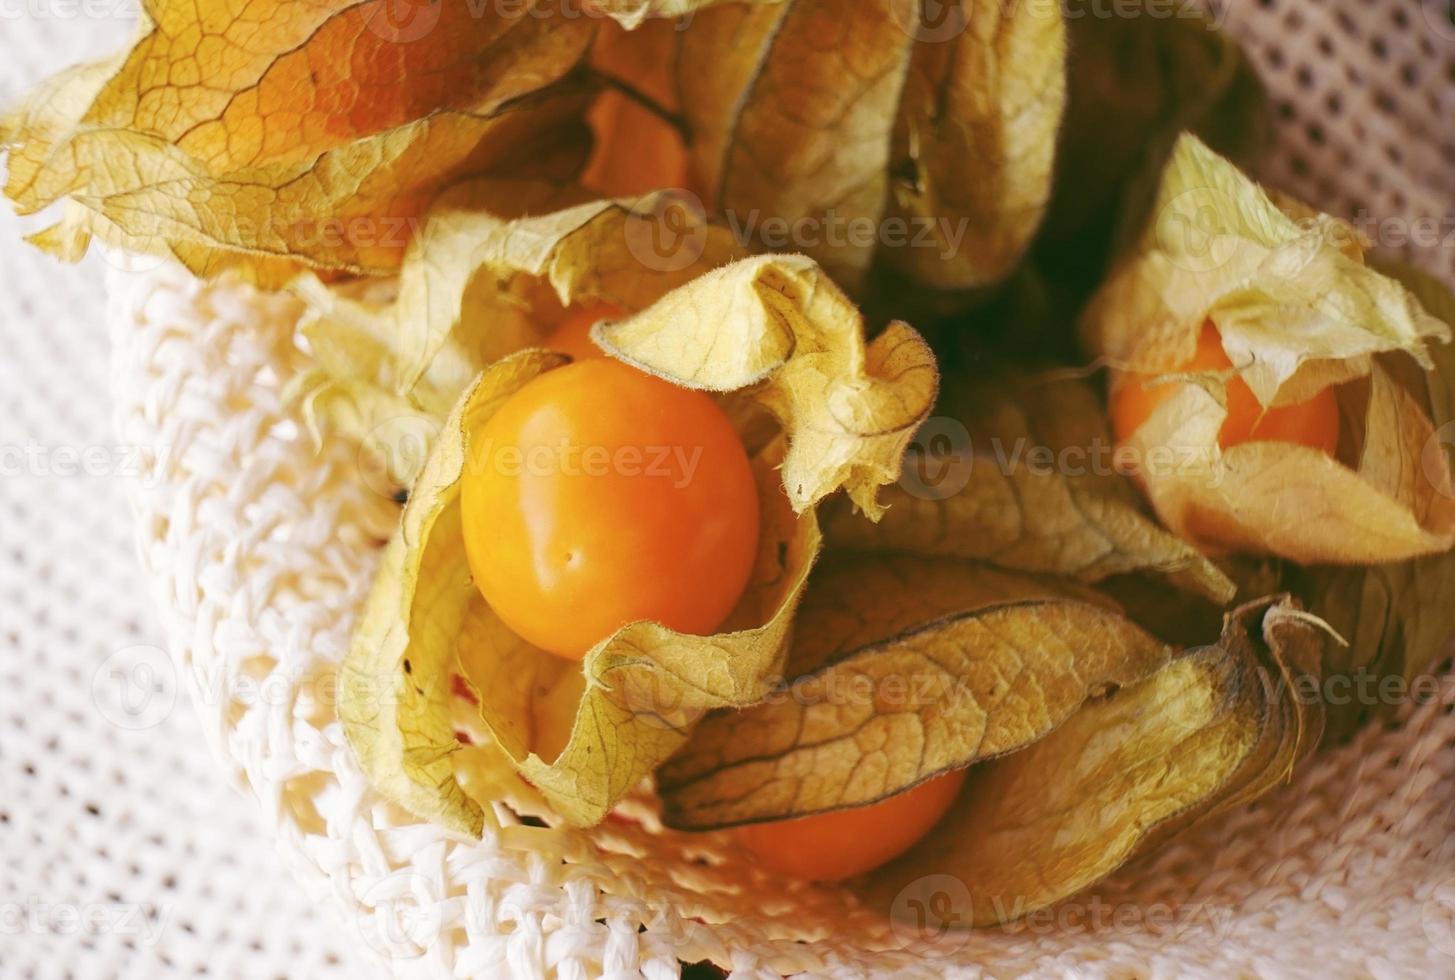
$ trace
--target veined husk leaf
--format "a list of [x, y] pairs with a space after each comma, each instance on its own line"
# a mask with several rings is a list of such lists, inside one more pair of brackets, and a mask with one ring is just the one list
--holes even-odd
[[10, 148], [6, 193], [22, 213], [34, 213], [65, 197], [83, 205], [67, 214], [70, 241], [97, 234], [182, 258], [197, 272], [232, 267], [268, 285], [281, 284], [278, 262], [370, 274], [396, 268], [414, 224], [439, 188], [464, 176], [555, 162], [569, 123], [584, 112], [584, 101], [562, 82], [584, 57], [597, 24], [589, 18], [564, 15], [545, 2], [477, 12], [461, 3], [414, 6], [403, 24], [389, 0], [336, 0], [311, 6], [266, 0], [224, 10], [166, 0], [151, 0], [140, 38], [127, 55], [68, 79], [60, 91], [48, 85], [0, 126], [0, 141]]
[[[716, 269], [686, 284], [636, 316], [595, 325], [594, 340], [609, 353], [640, 368], [691, 388], [723, 392], [752, 388], [753, 399], [790, 429], [791, 445], [783, 464], [783, 485], [795, 509], [802, 510], [842, 486], [858, 508], [876, 519], [882, 512], [877, 489], [897, 478], [904, 450], [938, 394], [938, 374], [923, 338], [904, 322], [892, 322], [867, 347], [860, 341], [865, 327], [857, 309], [814, 261], [799, 255], [766, 255], [747, 259]], [[893, 422], [881, 428], [866, 424], [866, 419]]]
[[[459, 517], [459, 481], [471, 453], [468, 439], [513, 390], [566, 358], [531, 349], [503, 358], [485, 370], [453, 412], [410, 494], [400, 532], [392, 540], [349, 655], [340, 714], [350, 741], [373, 781], [389, 799], [417, 814], [468, 832], [479, 832], [479, 810], [446, 775], [451, 748], [444, 677], [461, 661], [478, 694], [482, 720], [519, 769], [567, 822], [592, 825], [685, 740], [697, 718], [710, 709], [751, 704], [763, 697], [783, 670], [792, 615], [820, 545], [814, 504], [840, 487], [870, 503], [876, 486], [894, 474], [904, 447], [932, 404], [938, 381], [932, 354], [915, 332], [900, 324], [866, 346], [861, 322], [827, 279], [788, 259], [742, 261], [705, 277], [714, 287], [689, 294], [701, 302], [720, 292], [734, 295], [728, 307], [676, 307], [677, 350], [706, 330], [734, 341], [720, 348], [700, 348], [691, 371], [677, 376], [659, 362], [656, 371], [685, 385], [716, 391], [742, 390], [778, 414], [783, 435], [756, 454], [763, 516], [758, 562], [748, 590], [720, 634], [706, 637], [682, 635], [646, 621], [627, 625], [589, 650], [575, 680], [546, 653], [529, 648], [501, 626], [471, 585]], [[611, 352], [642, 364], [654, 359], [653, 334], [624, 329], [612, 334]], [[790, 271], [775, 282], [813, 286], [793, 300], [778, 292], [749, 299], [770, 262], [784, 262]], [[639, 324], [703, 281], [698, 279], [621, 324]], [[580, 691], [568, 733], [545, 723], [569, 717], [555, 701], [569, 702]], [[804, 371], [805, 360], [826, 376]], [[835, 452], [824, 451], [827, 429]]]
[[7, 159], [6, 194], [13, 199], [20, 190], [42, 180], [47, 158], [53, 147], [63, 139], [124, 62], [124, 55], [120, 53], [97, 61], [68, 67], [40, 83], [17, 103], [0, 106], [0, 147], [5, 149]]
[[1089, 287], [1104, 274], [1107, 261], [1142, 228], [1163, 168], [1181, 131], [1191, 130], [1221, 154], [1244, 166], [1253, 163], [1268, 140], [1270, 119], [1262, 85], [1239, 45], [1195, 6], [1180, 7], [1172, 16], [1159, 15], [1149, 4], [1122, 5], [1123, 16], [1105, 16], [1092, 0], [1073, 0], [1067, 6], [1068, 57], [1067, 104], [1057, 152], [1062, 161], [1036, 255], [1064, 281], [1069, 274]]
[[1170, 451], [1167, 466], [1147, 465], [1145, 479], [1149, 499], [1167, 526], [1204, 548], [1281, 556], [1303, 564], [1371, 564], [1446, 552], [1455, 541], [1455, 496], [1447, 459], [1424, 455], [1435, 431], [1417, 400], [1377, 362], [1365, 383], [1339, 392], [1343, 415], [1360, 441], [1353, 466], [1313, 448], [1279, 442], [1249, 442], [1221, 450], [1216, 440], [1226, 413], [1218, 391], [1185, 384], [1128, 440], [1140, 458], [1152, 460], [1158, 451]]
[[1088, 346], [1117, 370], [1153, 374], [1171, 371], [1192, 359], [1203, 324], [1211, 319], [1234, 366], [1264, 406], [1303, 402], [1326, 386], [1368, 376], [1374, 354], [1402, 350], [1427, 367], [1426, 341], [1449, 338], [1449, 328], [1425, 311], [1405, 287], [1364, 264], [1360, 237], [1353, 227], [1287, 199], [1276, 200], [1192, 134], [1182, 134], [1164, 171], [1149, 225], [1134, 248], [1093, 299], [1081, 323]]
[[[1410, 560], [1369, 566], [1289, 568], [1286, 585], [1348, 642], [1329, 650], [1325, 665], [1326, 684], [1330, 693], [1328, 737], [1345, 738], [1368, 719], [1388, 716], [1413, 699], [1434, 694], [1433, 687], [1420, 692], [1413, 684], [1444, 655], [1455, 632], [1455, 605], [1447, 601], [1455, 582], [1455, 556], [1448, 552]], [[1455, 415], [1455, 346], [1440, 343], [1428, 349], [1435, 367], [1414, 381], [1410, 391], [1435, 428], [1416, 462], [1423, 471], [1437, 471], [1448, 452]], [[1403, 263], [1382, 263], [1380, 269], [1404, 283], [1429, 311], [1455, 327], [1455, 294], [1432, 276]]]
[[1148, 676], [1168, 661], [1172, 650], [1126, 619], [1113, 607], [1057, 584], [954, 560], [878, 555], [840, 555], [817, 570], [799, 617], [789, 671], [792, 687], [747, 710], [712, 714], [657, 775], [668, 825], [695, 830], [795, 817], [875, 802], [934, 776], [1021, 748], [1053, 731], [1092, 698]]
[[678, 82], [696, 186], [712, 211], [726, 216], [741, 236], [771, 247], [804, 250], [851, 290], [860, 286], [877, 255], [885, 254], [900, 272], [943, 289], [965, 289], [998, 279], [1010, 268], [1038, 224], [1051, 181], [1049, 162], [1064, 101], [1064, 30], [1056, 4], [942, 5], [931, 19], [916, 0], [790, 0], [776, 5], [720, 5], [697, 14], [683, 38], [678, 57]]
[[[885, 221], [906, 223], [919, 237], [903, 246], [884, 249], [884, 260], [907, 279], [942, 290], [966, 290], [1002, 280], [1019, 260], [1040, 224], [1051, 193], [1058, 130], [1066, 101], [1067, 29], [1058, 3], [982, 3], [966, 1], [935, 6], [935, 23], [942, 28], [954, 22], [960, 31], [952, 40], [927, 36], [915, 46], [896, 122], [890, 202]], [[928, 13], [920, 30], [932, 32]]]
[[[679, 53], [678, 81], [696, 176], [710, 206], [745, 228], [769, 217], [795, 223], [830, 212], [850, 222], [877, 222], [885, 206], [893, 125], [910, 59], [912, 37], [896, 21], [887, 1], [849, 2], [842, 0], [789, 0], [780, 4], [757, 6], [723, 5], [701, 12], [687, 31]], [[816, 258], [840, 281], [854, 285], [873, 259], [873, 242], [795, 241], [790, 247]]]
[[1292, 202], [1281, 205], [1191, 135], [1182, 136], [1165, 173], [1151, 224], [1140, 242], [1093, 300], [1083, 323], [1089, 343], [1116, 369], [1152, 378], [1122, 377], [1113, 384], [1158, 384], [1176, 380], [1175, 367], [1191, 359], [1204, 323], [1213, 323], [1237, 374], [1267, 407], [1296, 403], [1336, 384], [1347, 432], [1339, 459], [1303, 446], [1253, 441], [1222, 450], [1218, 444], [1227, 376], [1190, 374], [1127, 441], [1142, 460], [1147, 495], [1165, 524], [1181, 536], [1208, 548], [1275, 554], [1303, 563], [1376, 563], [1444, 551], [1455, 542], [1455, 507], [1448, 464], [1422, 468], [1419, 460], [1433, 429], [1422, 407], [1375, 359], [1399, 351], [1428, 369], [1427, 340], [1449, 338], [1449, 327], [1428, 313], [1404, 286], [1365, 265], [1353, 228]]
[[1225, 809], [1251, 801], [1281, 783], [1319, 741], [1324, 708], [1317, 697], [1320, 656], [1328, 634], [1284, 596], [1249, 603], [1229, 613], [1219, 642], [1187, 651], [1149, 677], [1092, 702], [1036, 744], [974, 769], [957, 803], [935, 829], [904, 856], [872, 875], [865, 887], [872, 902], [889, 910], [895, 898], [925, 875], [950, 875], [965, 883], [972, 908], [936, 909], [930, 928], [991, 925], [1020, 918], [1089, 887], [1137, 855], [1155, 847], [1176, 832]]
[[1144, 513], [1139, 496], [1119, 471], [1099, 400], [1088, 384], [1068, 375], [991, 371], [980, 367], [974, 377], [949, 381], [937, 415], [908, 452], [900, 483], [880, 494], [888, 513], [874, 523], [837, 504], [825, 512], [825, 531], [831, 547], [967, 559], [1028, 572], [1064, 576], [1091, 584], [1129, 573], [1152, 572], [1223, 607], [1234, 597], [1234, 584], [1217, 566], [1175, 535], [1166, 532]]
[[[478, 836], [484, 823], [480, 806], [464, 794], [453, 774], [450, 756], [458, 744], [450, 722], [449, 701], [457, 656], [455, 640], [465, 623], [473, 590], [465, 557], [457, 487], [467, 459], [464, 438], [441, 440], [430, 455], [397, 530], [384, 550], [368, 601], [364, 605], [340, 673], [339, 716], [350, 743], [372, 784], [384, 797], [420, 817], [440, 822], [453, 830]], [[489, 414], [532, 378], [564, 360], [560, 355], [528, 350], [497, 365], [447, 421], [447, 429], [459, 431], [469, 418]]]
[[[462, 184], [441, 194], [406, 252], [396, 290], [362, 295], [305, 276], [293, 286], [310, 304], [299, 330], [315, 354], [316, 368], [294, 382], [292, 396], [302, 401], [315, 430], [356, 439], [380, 454], [394, 483], [407, 488], [423, 459], [419, 436], [432, 433], [477, 373], [500, 358], [543, 341], [570, 306], [607, 303], [629, 312], [642, 310], [691, 279], [744, 254], [727, 230], [707, 224], [698, 213], [678, 208], [671, 194], [658, 194], [631, 201], [585, 201], [580, 190], [546, 183], [489, 179]], [[682, 259], [652, 265], [645, 247], [665, 233], [682, 242]]]
[[[1059, 473], [1018, 465], [1000, 470], [990, 458], [965, 455], [950, 465], [966, 470], [964, 487], [946, 499], [928, 499], [896, 486], [880, 495], [887, 512], [877, 524], [843, 506], [835, 506], [826, 516], [826, 535], [833, 546], [879, 552], [952, 557], [1037, 573], [1062, 575], [1093, 583], [1112, 576], [1145, 571], [1163, 574], [1175, 583], [1222, 605], [1234, 596], [1233, 584], [1222, 571], [1182, 540], [1166, 532], [1122, 494], [1089, 493]], [[912, 452], [905, 465], [919, 465]]]

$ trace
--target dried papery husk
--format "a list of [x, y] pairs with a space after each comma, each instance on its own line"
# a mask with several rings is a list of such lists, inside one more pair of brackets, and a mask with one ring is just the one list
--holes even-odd
[[[1125, 441], [1145, 462], [1141, 478], [1159, 517], [1172, 531], [1206, 548], [1273, 554], [1302, 563], [1378, 563], [1445, 551], [1455, 542], [1455, 512], [1448, 464], [1420, 467], [1419, 460], [1433, 429], [1424, 410], [1377, 362], [1377, 356], [1403, 352], [1428, 369], [1428, 343], [1448, 339], [1450, 330], [1397, 281], [1367, 266], [1353, 228], [1295, 203], [1274, 199], [1190, 134], [1182, 136], [1164, 173], [1151, 223], [1138, 244], [1094, 298], [1082, 321], [1090, 347], [1124, 376], [1113, 384], [1173, 384], [1173, 391]], [[1265, 408], [1299, 403], [1334, 385], [1349, 424], [1340, 458], [1297, 444], [1255, 441], [1222, 448], [1218, 437], [1226, 415], [1225, 385], [1235, 373]], [[1232, 371], [1181, 373], [1208, 323], [1216, 329]]]
[[1114, 606], [1064, 585], [953, 560], [879, 555], [838, 555], [817, 572], [801, 612], [797, 640], [787, 667], [792, 684], [765, 703], [748, 709], [713, 714], [657, 775], [666, 823], [695, 830], [798, 817], [873, 803], [943, 773], [1014, 751], [1046, 735], [1109, 688], [1135, 683], [1168, 662], [1172, 650], [1124, 618]]
[[[805, 259], [771, 257], [738, 261], [675, 290], [640, 313], [596, 330], [606, 351], [688, 387], [744, 394], [777, 418], [783, 436], [758, 451], [755, 465], [763, 516], [758, 558], [746, 592], [718, 635], [689, 637], [648, 621], [629, 624], [597, 643], [579, 665], [567, 668], [515, 636], [490, 611], [471, 584], [460, 517], [459, 484], [472, 457], [470, 437], [523, 383], [566, 362], [562, 356], [530, 348], [499, 360], [483, 371], [451, 414], [410, 494], [399, 531], [388, 546], [346, 662], [340, 713], [351, 744], [377, 787], [408, 811], [472, 834], [480, 831], [480, 810], [457, 783], [449, 762], [457, 743], [449, 725], [448, 681], [459, 664], [475, 689], [481, 720], [518, 769], [564, 821], [592, 825], [684, 741], [707, 710], [752, 704], [765, 696], [783, 671], [793, 613], [821, 544], [814, 505], [840, 488], [872, 510], [876, 488], [897, 474], [902, 451], [934, 401], [938, 378], [932, 352], [912, 329], [899, 323], [868, 344], [857, 312], [817, 267]], [[724, 343], [698, 349], [687, 365], [671, 361], [694, 349], [687, 341], [706, 332]], [[574, 715], [563, 709], [579, 691]]]
[[887, 911], [910, 908], [897, 898], [914, 896], [928, 876], [946, 876], [961, 883], [969, 900], [931, 907], [928, 936], [940, 928], [981, 927], [1016, 920], [1088, 888], [1137, 855], [1159, 846], [1174, 834], [1224, 809], [1247, 803], [1283, 782], [1318, 742], [1324, 720], [1317, 679], [1327, 632], [1286, 597], [1274, 596], [1244, 605], [1229, 613], [1216, 644], [1187, 650], [1150, 676], [1090, 703], [1035, 745], [973, 769], [956, 804], [936, 828], [907, 854], [873, 875], [864, 885], [865, 899]]
[[40, 236], [41, 245], [65, 240], [69, 257], [91, 238], [179, 259], [200, 276], [230, 271], [266, 286], [279, 286], [302, 267], [378, 275], [396, 269], [412, 232], [438, 190], [465, 177], [494, 172], [559, 174], [580, 167], [587, 146], [577, 125], [591, 93], [572, 76], [585, 57], [599, 21], [570, 15], [546, 1], [476, 12], [456, 3], [413, 8], [406, 24], [386, 0], [339, 0], [311, 5], [267, 3], [233, 9], [153, 0], [132, 49], [110, 60], [66, 73], [39, 90], [0, 123], [0, 145], [9, 146], [6, 194], [26, 215], [70, 199], [62, 226]]

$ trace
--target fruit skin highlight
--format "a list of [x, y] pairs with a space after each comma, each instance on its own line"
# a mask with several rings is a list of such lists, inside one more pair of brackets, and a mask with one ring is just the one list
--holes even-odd
[[917, 786], [876, 803], [799, 818], [743, 826], [732, 831], [740, 843], [767, 869], [782, 874], [821, 882], [837, 882], [872, 870], [907, 850], [937, 824], [960, 793], [968, 770], [962, 769], [931, 778]]
[[602, 320], [615, 320], [625, 316], [626, 312], [612, 303], [598, 302], [582, 307], [574, 307], [568, 310], [551, 334], [543, 341], [542, 346], [567, 355], [576, 361], [606, 357], [605, 353], [591, 341], [590, 332], [596, 323]]
[[[1219, 432], [1219, 446], [1224, 449], [1254, 441], [1284, 442], [1306, 446], [1332, 455], [1337, 448], [1340, 425], [1337, 399], [1332, 388], [1326, 388], [1305, 402], [1265, 409], [1242, 378], [1232, 373], [1226, 383], [1227, 416]], [[1116, 381], [1109, 411], [1117, 442], [1124, 445], [1163, 402], [1181, 390], [1181, 384], [1164, 378], [1127, 374]], [[1209, 321], [1203, 325], [1194, 357], [1168, 374], [1232, 372], [1233, 365], [1223, 349], [1217, 328]]]
[[563, 657], [578, 658], [623, 625], [649, 619], [683, 633], [706, 635], [715, 631], [739, 601], [753, 569], [760, 529], [757, 484], [740, 438], [726, 415], [707, 394], [683, 388], [602, 356], [580, 361], [541, 375], [520, 389], [472, 436], [460, 493], [467, 558], [477, 587], [501, 620], [529, 643]]

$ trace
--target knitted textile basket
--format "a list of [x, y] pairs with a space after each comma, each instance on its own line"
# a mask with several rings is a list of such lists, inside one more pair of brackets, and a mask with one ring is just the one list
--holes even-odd
[[[297, 302], [234, 285], [197, 283], [175, 267], [119, 262], [111, 277], [114, 381], [122, 443], [155, 447], [153, 468], [133, 491], [139, 544], [179, 662], [217, 756], [258, 800], [286, 858], [312, 896], [327, 901], [398, 976], [676, 977], [680, 962], [711, 961], [738, 976], [1229, 976], [1455, 976], [1455, 718], [1438, 703], [1415, 709], [1307, 762], [1290, 786], [1189, 833], [1051, 913], [1000, 929], [925, 937], [859, 907], [841, 890], [787, 882], [754, 871], [721, 835], [689, 836], [662, 831], [648, 795], [631, 799], [599, 829], [580, 832], [522, 820], [502, 804], [487, 808], [483, 840], [466, 840], [387, 805], [368, 787], [334, 714], [330, 683], [397, 508], [362, 477], [356, 447], [334, 443], [317, 450], [284, 405], [281, 390], [306, 361], [291, 341]], [[1263, 177], [1347, 218], [1435, 219], [1447, 235], [1455, 182], [1455, 32], [1444, 0], [1236, 0], [1225, 21], [1248, 45], [1278, 105], [1279, 144]], [[1410, 252], [1447, 279], [1455, 269], [1455, 249]]]

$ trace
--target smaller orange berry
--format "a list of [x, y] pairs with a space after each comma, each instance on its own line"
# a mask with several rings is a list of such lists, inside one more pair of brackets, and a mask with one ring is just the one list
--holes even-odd
[[823, 882], [836, 882], [870, 871], [906, 851], [936, 825], [958, 797], [968, 772], [963, 769], [941, 775], [876, 803], [793, 819], [742, 826], [734, 831], [739, 842], [767, 868], [778, 873]]

